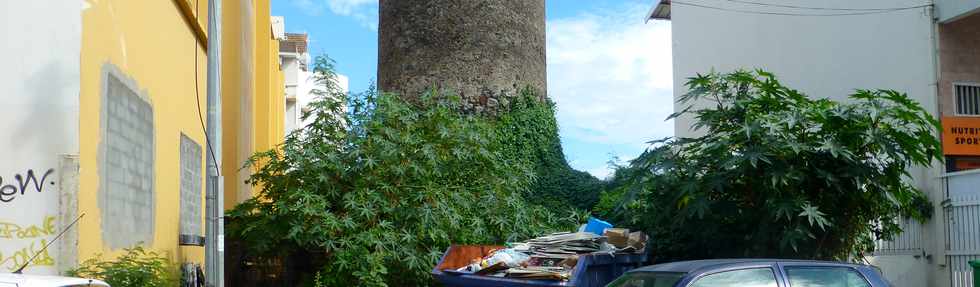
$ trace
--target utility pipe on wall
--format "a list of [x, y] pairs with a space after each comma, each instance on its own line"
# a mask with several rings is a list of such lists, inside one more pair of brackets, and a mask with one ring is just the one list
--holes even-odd
[[223, 187], [219, 169], [221, 165], [221, 149], [222, 145], [221, 132], [220, 64], [221, 38], [221, 0], [209, 0], [208, 14], [207, 77], [207, 136], [210, 146], [207, 150], [206, 210], [205, 271], [206, 286], [213, 287], [223, 287], [223, 274], [224, 240], [222, 211], [223, 205]]

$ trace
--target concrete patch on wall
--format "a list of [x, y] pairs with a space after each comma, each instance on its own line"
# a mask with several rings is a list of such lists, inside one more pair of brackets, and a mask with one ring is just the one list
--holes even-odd
[[[59, 230], [67, 228], [78, 216], [79, 162], [79, 157], [76, 155], [63, 155], [60, 160], [59, 169], [60, 173], [59, 180], [60, 184], [59, 189]], [[76, 267], [78, 262], [77, 255], [79, 222], [75, 225], [66, 230], [57, 243], [57, 259], [56, 266], [59, 273], [62, 273]]]
[[180, 138], [180, 218], [180, 235], [202, 236], [201, 220], [202, 216], [202, 183], [203, 179], [202, 174], [202, 150], [201, 146], [186, 136], [182, 134]]
[[105, 245], [114, 249], [134, 246], [141, 243], [148, 245], [152, 243], [155, 218], [154, 170], [155, 158], [153, 109], [144, 92], [140, 93], [134, 81], [126, 76], [114, 66], [107, 64], [103, 67], [101, 118], [101, 137], [99, 163], [99, 201], [102, 217], [102, 237]]

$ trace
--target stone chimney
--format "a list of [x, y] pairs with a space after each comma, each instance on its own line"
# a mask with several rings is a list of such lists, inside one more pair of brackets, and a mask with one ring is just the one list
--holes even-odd
[[382, 91], [398, 93], [406, 97], [413, 97], [433, 87], [454, 92], [463, 97], [464, 109], [477, 112], [492, 112], [504, 105], [522, 89], [528, 87], [535, 90], [540, 99], [546, 98], [545, 27], [545, 0], [380, 0], [378, 85]]

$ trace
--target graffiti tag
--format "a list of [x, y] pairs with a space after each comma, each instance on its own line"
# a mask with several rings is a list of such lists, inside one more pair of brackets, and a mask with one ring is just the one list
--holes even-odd
[[46, 216], [40, 226], [37, 225], [21, 226], [15, 223], [0, 221], [0, 239], [23, 239], [38, 238], [44, 236], [54, 235], [56, 230], [54, 224], [55, 220], [55, 216]]
[[[47, 244], [47, 240], [42, 239], [38, 241], [31, 242], [29, 246], [24, 247], [9, 254], [0, 253], [0, 267], [13, 272], [26, 262], [36, 253]], [[32, 261], [29, 266], [54, 266], [55, 260], [49, 255], [48, 250], [44, 250]]]
[[36, 177], [35, 173], [32, 169], [28, 169], [25, 175], [19, 174], [14, 175], [14, 179], [18, 182], [4, 185], [3, 183], [4, 178], [0, 176], [0, 202], [10, 202], [17, 198], [17, 195], [24, 195], [27, 191], [29, 187], [33, 187], [33, 190], [39, 193], [42, 192], [46, 181], [51, 185], [55, 185], [53, 178], [49, 183], [48, 180], [48, 176], [54, 173], [54, 169], [49, 169], [41, 176], [40, 180]]

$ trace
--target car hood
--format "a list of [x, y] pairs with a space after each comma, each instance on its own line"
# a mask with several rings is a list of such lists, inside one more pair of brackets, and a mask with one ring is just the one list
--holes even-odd
[[107, 283], [99, 280], [57, 276], [36, 275], [5, 273], [0, 273], [0, 283], [15, 283], [21, 286], [42, 287], [82, 286], [89, 286], [110, 287]]

